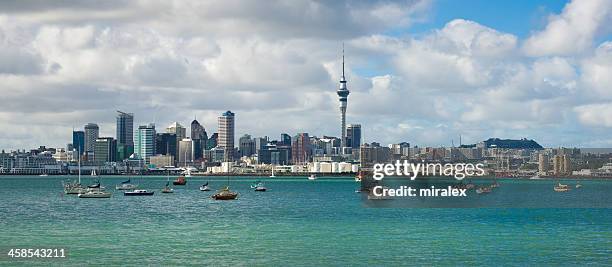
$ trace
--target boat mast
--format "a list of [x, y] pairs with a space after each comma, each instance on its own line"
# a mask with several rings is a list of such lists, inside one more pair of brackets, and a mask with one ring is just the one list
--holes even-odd
[[80, 186], [81, 183], [81, 156], [79, 152], [78, 159], [78, 182]]

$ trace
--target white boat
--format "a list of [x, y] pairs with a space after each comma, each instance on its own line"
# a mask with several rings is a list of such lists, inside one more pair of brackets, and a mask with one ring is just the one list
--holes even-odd
[[45, 174], [40, 174], [39, 177], [46, 177], [49, 175]]
[[163, 193], [174, 193], [173, 188], [170, 187], [170, 183], [169, 180], [168, 180], [165, 186], [161, 191]]
[[129, 179], [125, 181], [118, 185], [115, 186], [116, 190], [133, 190], [137, 188], [139, 186], [135, 184], [130, 184], [131, 180], [129, 177]]
[[89, 190], [83, 193], [79, 193], [78, 196], [80, 198], [110, 198], [112, 195], [112, 193], [99, 190]]
[[76, 181], [65, 183], [63, 185], [65, 194], [79, 194], [87, 192], [87, 190], [81, 183], [81, 169], [80, 158], [79, 156], [78, 165], [78, 182]]
[[570, 190], [569, 186], [564, 184], [558, 183], [558, 184], [554, 186], [554, 191], [559, 192], [566, 192]]
[[540, 176], [536, 174], [536, 175], [533, 176], [528, 179], [534, 180], [541, 179], [541, 177]]
[[93, 177], [98, 176], [96, 171], [97, 170], [93, 169], [90, 175], [91, 176]]
[[577, 182], [577, 185], [576, 183], [575, 188], [580, 188], [583, 186], [579, 183], [581, 182]]
[[210, 183], [206, 182], [208, 183], [204, 184], [202, 186], [201, 185], [199, 189], [201, 190], [199, 191], [210, 191], [210, 187], [209, 189], [208, 184]]
[[273, 178], [275, 178], [276, 177], [274, 173], [274, 165], [272, 165], [271, 175], [268, 177]]
[[254, 191], [261, 192], [265, 192], [267, 189], [261, 181], [257, 181], [256, 183], [251, 185], [251, 189], [254, 189]]
[[315, 174], [311, 174], [308, 178], [308, 180], [311, 180], [312, 181], [317, 179], [317, 176]]

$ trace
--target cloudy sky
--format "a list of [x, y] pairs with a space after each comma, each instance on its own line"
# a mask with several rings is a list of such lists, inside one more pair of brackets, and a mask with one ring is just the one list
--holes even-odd
[[612, 147], [612, 0], [534, 1], [351, 1], [280, 0], [260, 1], [237, 0], [207, 1], [58, 1], [0, 1], [0, 149], [31, 148], [40, 145], [62, 147], [71, 140], [71, 130], [90, 122], [99, 123], [103, 136], [114, 136], [115, 110], [135, 112], [137, 124], [155, 122], [162, 129], [175, 120], [186, 125], [196, 116], [209, 133], [217, 130], [216, 117], [226, 109], [237, 113], [237, 135], [249, 134], [276, 138], [280, 133], [308, 132], [313, 135], [340, 135], [338, 101], [336, 91], [341, 70], [341, 48], [345, 42], [349, 97], [347, 122], [363, 124], [365, 140], [389, 143], [405, 141], [419, 145], [447, 146], [461, 134], [465, 143], [474, 143], [490, 137], [511, 138], [531, 138], [547, 146]]

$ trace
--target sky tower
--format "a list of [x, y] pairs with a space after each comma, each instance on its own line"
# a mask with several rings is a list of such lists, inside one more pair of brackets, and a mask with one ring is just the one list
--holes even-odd
[[342, 76], [340, 82], [340, 86], [337, 92], [338, 96], [339, 96], [341, 116], [341, 148], [346, 147], [346, 116], [347, 102], [348, 96], [350, 92], [347, 88], [345, 76], [344, 65], [345, 65], [344, 60], [344, 46], [343, 44], [342, 55]]

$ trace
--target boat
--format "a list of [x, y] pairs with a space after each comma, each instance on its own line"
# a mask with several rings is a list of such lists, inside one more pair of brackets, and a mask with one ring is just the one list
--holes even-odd
[[268, 177], [273, 178], [275, 178], [276, 177], [274, 173], [274, 165], [272, 165], [271, 175]]
[[577, 185], [576, 183], [575, 188], [580, 188], [583, 186], [579, 183], [581, 182], [577, 182]]
[[308, 180], [316, 180], [317, 178], [316, 174], [311, 174], [308, 178]]
[[254, 191], [261, 192], [265, 192], [267, 189], [261, 181], [257, 181], [256, 183], [251, 185], [251, 189], [254, 189]]
[[137, 188], [139, 186], [135, 184], [131, 184], [131, 179], [129, 178], [128, 180], [121, 182], [121, 184], [120, 185], [116, 185], [116, 190], [133, 190]]
[[175, 180], [173, 181], [173, 185], [186, 185], [186, 180], [184, 176], [181, 176], [179, 177]]
[[569, 186], [565, 184], [558, 183], [558, 184], [554, 186], [554, 191], [559, 192], [566, 192], [570, 190]]
[[165, 186], [161, 191], [161, 193], [174, 193], [173, 189], [169, 186], [170, 184], [170, 183], [168, 180]]
[[528, 179], [534, 180], [541, 179], [541, 177], [540, 176], [536, 174], [536, 175], [533, 176]]
[[142, 189], [135, 189], [137, 190], [130, 191], [126, 191], [124, 192], [124, 196], [150, 196], [154, 194], [154, 191], [149, 192], [149, 191]]
[[46, 177], [49, 175], [47, 174], [40, 174], [39, 177]]
[[200, 189], [199, 187], [200, 191], [210, 191], [210, 188], [208, 186], [209, 183], [207, 182], [201, 186], [200, 185]]
[[93, 169], [90, 175], [90, 176], [94, 177], [98, 176], [96, 171], [97, 170]]
[[498, 182], [495, 180], [493, 184], [490, 185], [491, 188], [498, 188], [499, 186]]
[[233, 200], [237, 198], [238, 194], [239, 193], [230, 191], [229, 186], [226, 186], [226, 187], [220, 190], [210, 197], [216, 200]]
[[93, 184], [86, 187], [90, 190], [96, 190], [101, 191], [105, 189], [105, 187], [101, 185], [100, 181], [99, 180], [99, 179]]
[[186, 170], [181, 174], [185, 177], [192, 177], [191, 170], [190, 168], [186, 168]]
[[87, 190], [81, 183], [81, 169], [80, 158], [79, 156], [78, 165], [78, 182], [76, 181], [65, 183], [63, 183], [64, 190], [65, 194], [79, 194], [87, 192]]
[[83, 193], [79, 193], [78, 196], [80, 198], [110, 198], [112, 195], [112, 193], [100, 190], [89, 190]]
[[477, 194], [486, 194], [491, 192], [492, 191], [491, 187], [487, 186], [483, 186], [476, 189], [476, 191]]

